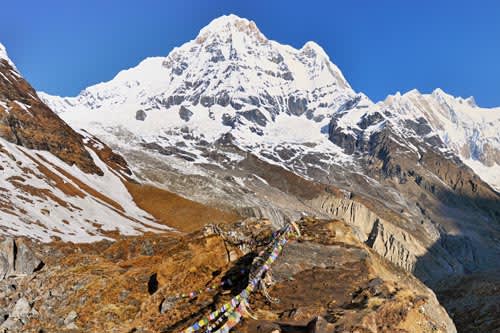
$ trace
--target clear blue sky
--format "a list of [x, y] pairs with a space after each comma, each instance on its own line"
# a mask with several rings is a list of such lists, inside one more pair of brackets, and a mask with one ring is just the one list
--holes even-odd
[[262, 0], [244, 1], [224, 0], [181, 0], [177, 1], [155, 0], [91, 0], [81, 1], [56, 0], [42, 1], [28, 0], [3, 2], [0, 18], [0, 40], [7, 48], [11, 57], [28, 80], [39, 90], [61, 95], [75, 95], [86, 86], [111, 79], [119, 70], [131, 67], [147, 56], [167, 55], [172, 48], [194, 38], [200, 29], [217, 16], [232, 13], [254, 20], [266, 37], [300, 48], [307, 40], [313, 40], [322, 46], [342, 71], [355, 90], [364, 92], [374, 100], [383, 99], [387, 94], [416, 88], [426, 93], [439, 86], [451, 94], [465, 96], [474, 95], [481, 106], [500, 106], [500, 1], [423, 0], [417, 1], [391, 0], [298, 1]]

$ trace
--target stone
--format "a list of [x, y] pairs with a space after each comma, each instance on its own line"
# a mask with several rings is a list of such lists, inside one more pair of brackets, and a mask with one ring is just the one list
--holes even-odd
[[15, 305], [11, 313], [10, 317], [13, 318], [17, 318], [19, 319], [27, 317], [30, 313], [32, 308], [29, 302], [23, 297], [18, 300]]
[[217, 96], [217, 104], [222, 106], [225, 107], [229, 105], [231, 99], [228, 93], [228, 92], [225, 91], [223, 92]]
[[64, 320], [64, 324], [68, 329], [70, 325], [73, 324], [74, 326], [74, 323], [78, 317], [78, 315], [76, 311], [72, 310], [73, 311], [70, 311]]
[[16, 332], [20, 331], [23, 325], [21, 321], [18, 319], [13, 318], [9, 317], [7, 320], [0, 325], [0, 333]]
[[323, 317], [319, 316], [309, 322], [307, 326], [307, 332], [310, 333], [333, 333], [334, 331], [334, 325], [331, 324], [326, 321]]
[[9, 317], [8, 311], [5, 309], [0, 309], [0, 325], [8, 319]]
[[137, 113], [136, 114], [135, 116], [136, 120], [143, 121], [147, 118], [147, 115], [145, 111], [143, 110], [139, 110], [135, 112]]
[[241, 112], [237, 113], [242, 116], [249, 121], [250, 121], [262, 127], [266, 126], [268, 121], [266, 117], [262, 112], [257, 109]]
[[228, 126], [232, 128], [235, 128], [236, 121], [235, 117], [228, 115], [230, 114], [224, 113], [222, 116], [222, 123], [224, 126]]
[[293, 115], [300, 116], [306, 112], [308, 103], [306, 98], [297, 98], [293, 96], [291, 96], [288, 100], [288, 108], [289, 112]]
[[75, 323], [71, 323], [67, 325], [66, 324], [66, 329], [73, 330], [77, 330], [79, 328]]
[[190, 120], [190, 119], [193, 114], [194, 113], [187, 108], [183, 106], [181, 106], [179, 110], [179, 115], [182, 120], [186, 121], [186, 122]]
[[200, 104], [201, 104], [205, 107], [210, 107], [214, 105], [214, 97], [210, 96], [202, 96], [200, 99]]
[[31, 274], [38, 270], [43, 266], [43, 262], [39, 259], [22, 239], [15, 240], [17, 251], [15, 261], [15, 269], [16, 273], [21, 274]]
[[177, 302], [175, 297], [168, 297], [163, 299], [160, 305], [160, 313], [163, 314], [165, 313], [174, 307]]

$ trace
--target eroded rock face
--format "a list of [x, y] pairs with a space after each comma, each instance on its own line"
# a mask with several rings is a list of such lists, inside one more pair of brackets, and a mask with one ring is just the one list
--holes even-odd
[[[431, 284], [444, 276], [469, 272], [487, 271], [500, 256], [500, 249], [493, 233], [498, 235], [500, 216], [500, 196], [457, 156], [448, 149], [432, 127], [431, 121], [422, 117], [400, 122], [397, 111], [382, 109], [360, 112], [354, 101], [351, 109], [333, 115], [330, 125], [330, 140], [360, 162], [361, 172], [375, 181], [360, 189], [360, 196], [365, 196], [365, 206], [377, 214], [386, 211], [394, 212], [392, 217], [376, 224], [373, 217], [356, 216], [356, 211], [349, 211], [341, 202], [341, 215], [345, 215], [353, 224], [364, 227], [363, 233], [367, 236], [372, 229], [372, 246], [393, 262], [413, 272], [424, 281]], [[387, 190], [379, 191], [375, 197], [369, 198], [363, 193], [374, 184], [382, 184]], [[335, 216], [339, 207], [333, 198], [330, 206], [323, 201], [320, 205]], [[387, 205], [386, 209], [375, 208], [376, 197], [383, 198], [380, 206]], [[352, 119], [348, 117], [350, 113], [358, 114]], [[392, 191], [396, 194], [390, 198], [387, 194]], [[398, 230], [406, 230], [402, 234]]]
[[372, 248], [386, 259], [409, 272], [413, 272], [419, 255], [424, 255], [426, 250], [421, 241], [415, 239], [406, 231], [402, 228], [398, 228], [395, 224], [387, 221], [360, 203], [349, 199], [324, 196], [325, 197], [315, 199], [312, 204], [319, 207], [330, 214], [330, 215], [343, 220], [354, 228], [356, 234], [359, 240], [363, 242]]
[[[78, 245], [63, 243], [36, 246], [37, 251], [47, 256], [46, 266], [30, 279], [0, 281], [0, 308], [7, 309], [9, 332], [72, 331], [176, 332], [183, 329], [226, 302], [248, 284], [248, 274], [254, 265], [261, 265], [254, 258], [271, 239], [270, 221], [252, 219], [231, 224], [210, 225], [201, 230], [185, 236], [178, 234], [154, 235], [126, 238], [113, 243], [104, 241], [88, 245]], [[236, 329], [242, 332], [281, 332], [292, 326], [304, 332], [368, 331], [373, 332], [456, 332], [453, 324], [430, 290], [413, 277], [377, 256], [370, 248], [357, 240], [350, 227], [339, 221], [304, 219], [299, 223], [302, 233], [301, 239], [289, 242], [265, 279], [271, 297], [279, 299], [280, 303], [272, 304], [259, 292], [252, 293], [250, 305], [257, 319], [246, 318]], [[180, 293], [186, 293], [231, 280], [213, 291], [201, 293], [193, 299], [176, 297]], [[149, 282], [154, 274], [158, 286], [152, 295], [149, 291]], [[8, 288], [15, 283], [15, 289]]]

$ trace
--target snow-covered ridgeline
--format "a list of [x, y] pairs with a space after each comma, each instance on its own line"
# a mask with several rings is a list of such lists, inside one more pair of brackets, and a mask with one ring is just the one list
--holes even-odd
[[[185, 127], [198, 138], [210, 142], [230, 132], [242, 148], [258, 151], [264, 147], [271, 151], [283, 144], [308, 145], [308, 151], [327, 152], [333, 154], [339, 162], [352, 163], [328, 138], [328, 130], [332, 116], [342, 112], [337, 125], [347, 133], [360, 128], [358, 124], [376, 112], [404, 136], [416, 134], [408, 126], [408, 121], [429, 127], [430, 131], [425, 131], [426, 136], [437, 136], [484, 179], [500, 189], [500, 175], [497, 170], [500, 163], [500, 140], [499, 135], [500, 109], [485, 109], [477, 107], [473, 99], [455, 98], [438, 89], [430, 94], [422, 94], [415, 90], [390, 96], [384, 101], [375, 104], [363, 94], [354, 92], [342, 74], [319, 45], [310, 41], [299, 49], [267, 39], [252, 21], [230, 15], [218, 18], [202, 29], [196, 38], [171, 51], [167, 57], [147, 58], [134, 68], [122, 71], [112, 80], [89, 87], [75, 97], [65, 98], [39, 93], [41, 98], [75, 128], [85, 128], [98, 135], [127, 131], [138, 142], [156, 142], [162, 145], [190, 144], [183, 137]], [[377, 122], [363, 132], [380, 131], [382, 123]]]

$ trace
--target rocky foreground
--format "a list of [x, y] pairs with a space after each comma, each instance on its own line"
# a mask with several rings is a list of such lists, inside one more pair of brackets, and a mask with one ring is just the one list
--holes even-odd
[[[31, 243], [22, 239], [5, 239], [0, 246], [0, 301], [0, 332], [179, 332], [196, 322], [229, 300], [247, 286], [249, 273], [259, 264], [254, 258], [273, 239], [269, 221], [252, 219], [229, 224], [211, 225], [189, 234], [173, 233], [122, 238], [115, 242], [104, 241], [85, 245], [57, 242], [49, 244]], [[360, 243], [343, 222], [304, 218], [298, 223], [303, 236], [287, 243], [264, 280], [269, 294], [267, 298], [264, 291], [256, 291], [250, 295], [250, 314], [235, 329], [240, 332], [455, 332], [455, 326], [432, 292], [415, 278], [387, 261], [364, 244]], [[188, 293], [215, 285], [220, 287], [190, 297]]]

